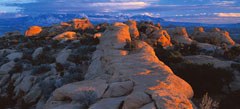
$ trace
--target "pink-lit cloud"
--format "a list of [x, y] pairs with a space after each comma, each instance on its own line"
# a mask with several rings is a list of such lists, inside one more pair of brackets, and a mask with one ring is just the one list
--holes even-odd
[[220, 17], [240, 17], [240, 13], [216, 13], [214, 14]]

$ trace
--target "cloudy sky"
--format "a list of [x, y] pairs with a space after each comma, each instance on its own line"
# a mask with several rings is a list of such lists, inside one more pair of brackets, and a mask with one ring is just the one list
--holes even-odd
[[0, 17], [9, 16], [17, 16], [45, 14], [56, 13], [86, 13], [86, 14], [90, 13], [119, 14], [119, 13], [126, 14], [146, 14], [161, 17], [165, 19], [165, 20], [183, 22], [191, 22], [214, 23], [240, 23], [240, 0], [0, 0]]

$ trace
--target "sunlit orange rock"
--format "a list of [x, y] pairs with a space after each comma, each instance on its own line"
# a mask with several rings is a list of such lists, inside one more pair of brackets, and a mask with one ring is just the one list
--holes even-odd
[[154, 38], [158, 41], [156, 42], [162, 43], [160, 44], [164, 47], [172, 46], [171, 39], [171, 38], [167, 31], [165, 30], [156, 30], [158, 31], [154, 31], [153, 34], [153, 38]]
[[65, 32], [54, 37], [53, 40], [74, 40], [78, 37], [77, 36], [76, 32], [66, 31], [68, 32]]
[[137, 22], [133, 20], [130, 20], [125, 23], [129, 26], [130, 30], [130, 34], [132, 38], [136, 38], [139, 37], [139, 32], [137, 26]]
[[28, 37], [35, 36], [41, 33], [42, 32], [42, 28], [39, 26], [34, 26], [30, 27], [25, 33], [25, 36]]
[[195, 27], [194, 30], [194, 32], [205, 32], [203, 27]]
[[82, 19], [73, 19], [73, 27], [74, 29], [78, 29], [85, 30], [89, 28], [93, 28], [94, 27], [88, 19], [84, 18]]
[[100, 33], [95, 33], [94, 36], [94, 38], [99, 38], [103, 35]]

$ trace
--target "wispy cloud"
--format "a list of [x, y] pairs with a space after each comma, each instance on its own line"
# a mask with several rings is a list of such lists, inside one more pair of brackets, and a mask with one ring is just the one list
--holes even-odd
[[215, 1], [211, 3], [214, 5], [224, 6], [228, 6], [236, 4], [236, 1]]
[[240, 13], [216, 13], [214, 14], [220, 17], [240, 17]]

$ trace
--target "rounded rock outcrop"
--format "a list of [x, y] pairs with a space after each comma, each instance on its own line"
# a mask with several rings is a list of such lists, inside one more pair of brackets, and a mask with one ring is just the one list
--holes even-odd
[[30, 37], [38, 35], [42, 32], [42, 27], [38, 26], [33, 26], [29, 28], [25, 33], [26, 38], [27, 37]]
[[78, 37], [77, 36], [76, 32], [68, 31], [66, 32], [65, 32], [54, 37], [53, 40], [74, 40]]
[[129, 26], [130, 30], [130, 34], [132, 38], [136, 38], [139, 37], [139, 32], [137, 26], [137, 22], [133, 20], [130, 20], [125, 23]]
[[78, 29], [85, 30], [89, 28], [94, 28], [94, 27], [91, 23], [87, 18], [83, 18], [81, 19], [75, 19], [71, 20], [73, 21], [73, 27], [76, 31]]
[[[127, 42], [131, 41], [131, 39], [128, 26], [122, 23], [115, 23], [106, 30], [100, 38], [100, 43], [97, 47], [97, 50], [93, 53], [92, 61], [85, 76], [85, 80], [83, 81], [66, 85], [58, 89], [53, 92], [53, 96], [47, 101], [46, 107], [52, 107], [44, 109], [53, 109], [58, 103], [63, 104], [75, 105], [77, 100], [81, 100], [82, 96], [77, 96], [81, 94], [91, 97], [87, 94], [95, 94], [95, 96], [91, 96], [93, 100], [98, 100], [89, 104], [89, 109], [138, 109], [144, 107], [154, 101], [155, 105], [150, 107], [156, 108], [171, 109], [193, 109], [194, 107], [190, 99], [193, 95], [193, 91], [190, 85], [186, 82], [175, 75], [170, 68], [158, 59], [152, 47], [146, 43], [142, 41], [138, 41], [138, 47], [133, 51], [125, 50], [125, 46]], [[71, 103], [63, 98], [67, 98], [71, 99]]]

